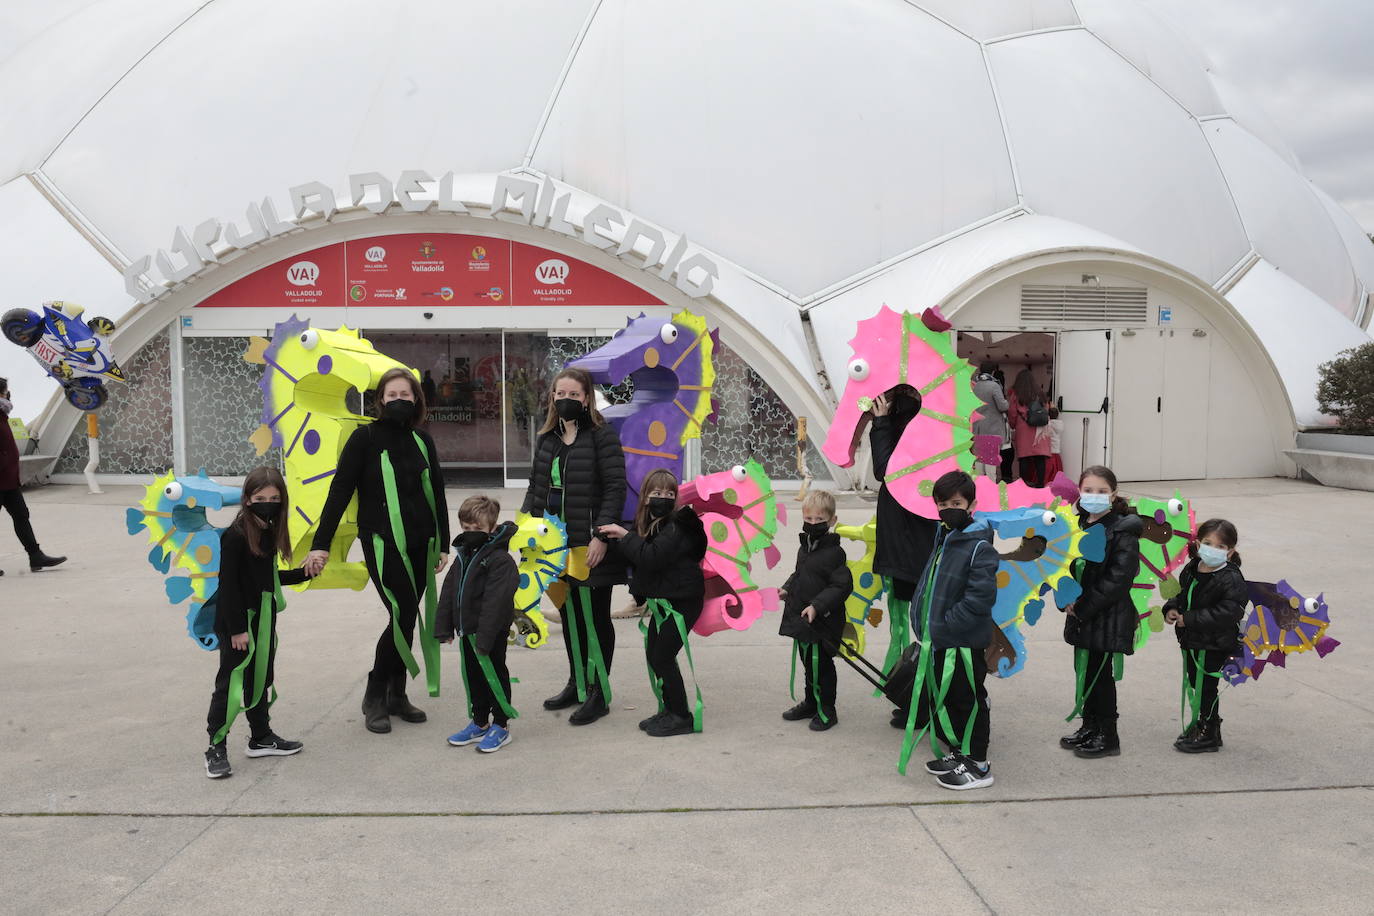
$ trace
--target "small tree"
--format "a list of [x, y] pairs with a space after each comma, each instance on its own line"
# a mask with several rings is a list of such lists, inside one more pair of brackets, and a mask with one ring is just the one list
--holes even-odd
[[1355, 348], [1342, 351], [1336, 359], [1320, 366], [1317, 393], [1318, 408], [1323, 412], [1337, 418], [1343, 431], [1374, 436], [1374, 341]]

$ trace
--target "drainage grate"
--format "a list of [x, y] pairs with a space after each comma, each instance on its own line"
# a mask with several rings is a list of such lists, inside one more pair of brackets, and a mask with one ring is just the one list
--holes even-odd
[[1144, 323], [1148, 317], [1147, 288], [1130, 286], [1069, 286], [1023, 285], [1021, 289], [1020, 316], [1023, 322], [1041, 322]]

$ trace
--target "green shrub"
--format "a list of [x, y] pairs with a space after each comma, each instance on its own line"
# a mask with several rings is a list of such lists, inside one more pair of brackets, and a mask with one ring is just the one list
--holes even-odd
[[1320, 366], [1317, 393], [1318, 408], [1323, 412], [1337, 418], [1343, 432], [1374, 435], [1374, 341], [1355, 348], [1342, 351], [1337, 358]]

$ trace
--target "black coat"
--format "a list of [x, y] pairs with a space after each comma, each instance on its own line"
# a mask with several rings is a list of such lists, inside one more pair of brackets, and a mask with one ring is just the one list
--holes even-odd
[[[624, 454], [617, 433], [608, 423], [595, 427], [580, 422], [578, 432], [568, 451], [563, 477], [563, 506], [559, 514], [567, 526], [569, 545], [574, 548], [588, 545], [599, 526], [619, 523], [627, 488]], [[564, 444], [556, 428], [541, 436], [536, 444], [527, 491], [521, 512], [542, 516], [548, 506], [552, 464]], [[620, 584], [626, 581], [624, 561], [613, 541], [603, 561], [593, 570], [585, 584], [592, 587]]]
[[[842, 636], [846, 619], [845, 604], [853, 588], [852, 578], [840, 537], [832, 531], [816, 539], [801, 533], [794, 571], [783, 586], [786, 593], [778, 634], [807, 643], [821, 642], [825, 650], [833, 654]], [[814, 624], [808, 624], [800, 614], [808, 606], [814, 607], [817, 616]]]
[[[449, 526], [442, 474], [434, 442], [427, 432], [383, 419], [355, 429], [345, 444], [312, 543], [312, 549], [327, 550], [345, 511], [355, 492], [358, 498], [358, 526], [360, 533], [380, 535], [387, 543], [393, 542], [391, 523], [386, 504], [381, 462], [382, 451], [388, 452], [395, 473], [400, 513], [409, 548], [436, 534], [435, 518], [439, 526], [437, 537], [442, 553], [449, 542]], [[427, 466], [430, 472], [430, 489], [436, 506], [432, 515], [424, 489], [422, 473]], [[416, 433], [424, 444], [424, 454], [411, 433]]]
[[514, 597], [520, 580], [517, 565], [509, 551], [509, 542], [517, 528], [512, 522], [504, 522], [498, 526], [485, 543], [473, 551], [460, 548], [461, 537], [454, 540], [454, 558], [442, 585], [437, 605], [434, 636], [440, 639], [475, 635], [477, 648], [488, 655], [507, 639], [514, 617]]
[[[243, 536], [232, 526], [222, 532], [220, 542], [220, 566], [217, 591], [214, 599], [216, 603], [214, 629], [224, 646], [228, 646], [228, 637], [246, 632], [248, 628], [249, 610], [259, 611], [264, 594], [275, 595], [273, 572], [278, 559], [270, 532], [264, 530], [261, 545], [264, 555], [254, 556]], [[280, 583], [284, 586], [300, 584], [307, 578], [303, 569], [280, 570]], [[274, 614], [282, 610], [274, 601]]]
[[631, 567], [630, 592], [641, 604], [645, 599], [656, 598], [684, 604], [679, 611], [692, 604], [700, 604], [704, 595], [704, 574], [700, 565], [707, 549], [707, 539], [701, 520], [691, 507], [683, 507], [676, 510], [668, 521], [645, 538], [630, 530], [620, 542], [621, 552]]
[[[902, 506], [883, 482], [879, 490], [876, 511], [876, 541], [873, 568], [875, 573], [916, 583], [925, 568], [934, 547], [939, 522], [916, 515]], [[881, 483], [886, 474], [888, 462], [908, 422], [915, 416], [915, 411], [908, 410], [873, 418], [869, 433], [874, 473]]]
[[1181, 648], [1189, 650], [1210, 650], [1236, 652], [1240, 639], [1240, 627], [1249, 598], [1248, 588], [1240, 569], [1231, 563], [1210, 573], [1199, 572], [1199, 562], [1195, 557], [1179, 574], [1180, 593], [1164, 604], [1164, 611], [1177, 610], [1182, 612], [1184, 625], [1174, 629]]
[[[1122, 515], [1112, 511], [1099, 520], [1107, 532], [1106, 550], [1103, 562], [1080, 562], [1076, 578], [1084, 591], [1074, 604], [1075, 615], [1065, 617], [1064, 640], [1075, 647], [1094, 651], [1133, 654], [1135, 634], [1138, 626], [1137, 613], [1131, 595], [1131, 588], [1140, 568], [1139, 539], [1143, 529], [1143, 520], [1135, 513]], [[1080, 515], [1080, 523], [1087, 527], [1085, 516]]]

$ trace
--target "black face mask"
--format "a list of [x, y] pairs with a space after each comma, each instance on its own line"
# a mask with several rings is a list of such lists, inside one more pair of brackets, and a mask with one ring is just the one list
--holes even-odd
[[951, 530], [962, 530], [972, 522], [972, 516], [967, 510], [959, 508], [947, 508], [939, 510], [939, 515], [943, 524]]
[[829, 524], [825, 522], [817, 522], [815, 523], [804, 523], [802, 527], [803, 533], [812, 538], [818, 538], [829, 532]]
[[383, 413], [385, 418], [394, 422], [405, 424], [412, 422], [416, 414], [416, 405], [413, 401], [402, 399], [397, 399], [386, 403], [383, 407]]
[[248, 504], [248, 509], [252, 513], [259, 519], [269, 524], [275, 520], [280, 516], [282, 505], [280, 502], [257, 502]]
[[666, 517], [674, 510], [676, 503], [675, 497], [650, 497], [648, 500], [648, 510], [650, 517], [657, 519], [661, 519]]
[[584, 404], [579, 400], [572, 398], [560, 398], [555, 401], [555, 408], [559, 417], [565, 421], [573, 421], [579, 419], [582, 415], [585, 409]]
[[476, 530], [471, 531], [464, 531], [458, 537], [458, 547], [463, 550], [469, 551], [473, 551], [479, 548], [486, 543], [490, 536], [487, 532]]

